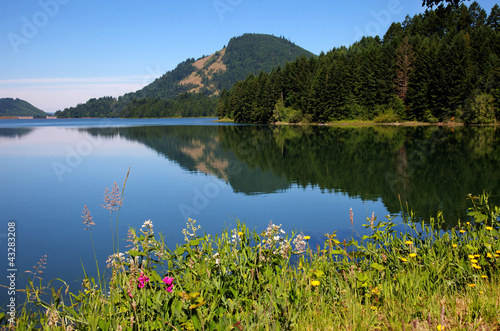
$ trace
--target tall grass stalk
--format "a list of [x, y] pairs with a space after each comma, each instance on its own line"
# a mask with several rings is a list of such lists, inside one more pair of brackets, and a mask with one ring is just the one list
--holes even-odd
[[[270, 224], [261, 232], [252, 231], [243, 223], [214, 236], [202, 233], [195, 220], [187, 220], [183, 243], [170, 248], [165, 244], [163, 236], [153, 231], [153, 221], [147, 220], [140, 229], [130, 229], [128, 237], [131, 248], [123, 253], [115, 253], [107, 260], [111, 275], [105, 288], [96, 288], [94, 279], [85, 275], [82, 291], [70, 294], [70, 301], [61, 300], [61, 290], [51, 285], [51, 301], [43, 301], [40, 295], [29, 295], [40, 291], [32, 281], [25, 302], [38, 304], [46, 310], [45, 314], [32, 313], [25, 304], [18, 314], [16, 324], [19, 329], [32, 330], [40, 328], [60, 330], [324, 330], [492, 330], [500, 328], [500, 240], [500, 208], [489, 205], [487, 196], [470, 196], [469, 218], [448, 231], [442, 231], [443, 212], [427, 220], [418, 220], [408, 206], [402, 211], [402, 222], [396, 224], [392, 215], [378, 222], [374, 214], [366, 223], [367, 235], [339, 241], [335, 232], [326, 235], [323, 243], [312, 249], [307, 234], [293, 232], [288, 235], [282, 225]], [[5, 315], [0, 315], [0, 325], [7, 325]]]

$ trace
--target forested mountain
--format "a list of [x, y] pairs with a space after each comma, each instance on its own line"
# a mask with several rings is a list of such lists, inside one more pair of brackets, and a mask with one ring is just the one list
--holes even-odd
[[6, 98], [0, 98], [0, 116], [26, 116], [43, 117], [45, 118], [48, 114], [25, 101], [20, 99]]
[[406, 18], [404, 22], [392, 24], [383, 37], [366, 37], [348, 47], [341, 47], [311, 58], [302, 57], [270, 72], [251, 75], [235, 84], [229, 91], [222, 91], [218, 104], [218, 114], [220, 118], [227, 117], [239, 122], [267, 123], [272, 122], [325, 122], [350, 119], [370, 119], [387, 122], [405, 120], [414, 120], [432, 122], [453, 120], [468, 123], [490, 123], [500, 119], [500, 7], [495, 5], [489, 14], [474, 1], [470, 6], [439, 5], [435, 10], [427, 10], [422, 14]]
[[183, 116], [216, 116], [216, 105], [219, 94], [223, 88], [230, 89], [235, 82], [243, 79], [250, 74], [256, 74], [262, 71], [269, 71], [278, 66], [294, 60], [300, 56], [310, 57], [314, 55], [282, 37], [260, 34], [245, 34], [239, 37], [232, 38], [226, 47], [209, 56], [203, 56], [197, 60], [191, 58], [181, 63], [173, 70], [168, 72], [142, 89], [125, 95], [118, 98], [106, 97], [90, 100], [86, 103], [55, 113], [59, 117], [111, 117], [115, 116], [126, 117], [160, 117]]

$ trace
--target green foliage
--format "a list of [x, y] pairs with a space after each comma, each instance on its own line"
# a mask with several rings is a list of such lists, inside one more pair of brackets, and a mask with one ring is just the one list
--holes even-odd
[[[309, 245], [310, 237], [300, 233], [286, 234], [281, 225], [271, 224], [259, 234], [238, 221], [236, 228], [215, 236], [204, 234], [194, 220], [189, 219], [184, 230], [184, 243], [169, 250], [161, 235], [155, 235], [152, 221], [146, 221], [140, 230], [130, 229], [128, 236], [129, 251], [112, 254], [107, 261], [111, 274], [106, 289], [99, 288], [92, 277], [84, 277], [81, 291], [64, 296], [63, 290], [68, 291], [68, 286], [62, 280], [60, 288], [51, 283], [43, 285], [41, 279], [30, 279], [26, 292], [26, 303], [19, 307], [15, 322], [17, 329], [86, 330], [231, 330], [277, 329], [288, 330], [373, 329], [423, 327], [427, 329], [449, 329], [472, 326], [483, 329], [490, 329], [498, 324], [498, 292], [500, 288], [500, 209], [489, 204], [487, 195], [471, 196], [470, 219], [447, 232], [440, 230], [444, 220], [441, 212], [427, 222], [415, 223], [414, 213], [407, 208], [402, 213], [402, 224], [395, 224], [393, 215], [380, 222], [373, 214], [363, 226], [369, 231], [363, 237], [340, 241], [335, 232], [325, 235], [324, 242], [313, 249]], [[44, 310], [31, 310], [31, 304], [36, 304]], [[8, 322], [2, 313], [0, 323], [6, 326]], [[47, 300], [42, 294], [48, 291]]]
[[[462, 110], [477, 93], [491, 94], [500, 84], [499, 37], [497, 25], [498, 6], [493, 8], [489, 18], [476, 1], [468, 7], [464, 5], [442, 7], [408, 18], [403, 23], [393, 23], [382, 40], [378, 37], [365, 37], [349, 47], [336, 48], [317, 57], [301, 57], [276, 70], [272, 79], [260, 80], [249, 76], [226, 91], [224, 98], [229, 102], [219, 103], [221, 114], [238, 122], [268, 123], [277, 118], [273, 114], [276, 103], [301, 112], [304, 118], [317, 123], [352, 119], [370, 120], [377, 117], [377, 121], [413, 120], [431, 122], [445, 122], [452, 119], [465, 120]], [[404, 104], [393, 105], [394, 95], [398, 95]], [[268, 90], [267, 94], [255, 93], [262, 89]], [[498, 112], [498, 106], [495, 102], [493, 113]]]
[[497, 109], [495, 103], [495, 99], [493, 95], [484, 93], [481, 93], [476, 95], [466, 102], [464, 109], [464, 116], [466, 124], [487, 124], [494, 123], [496, 118]]
[[278, 106], [275, 106], [278, 108], [274, 110], [277, 112], [277, 122], [294, 123], [299, 123], [303, 120], [303, 116], [301, 112], [297, 110], [290, 108]]
[[0, 98], [0, 116], [28, 116], [41, 117], [45, 118], [48, 114], [23, 100], [10, 98]]
[[97, 99], [91, 99], [84, 104], [79, 104], [75, 107], [67, 108], [63, 111], [58, 111], [54, 114], [59, 118], [72, 118], [95, 117], [116, 117], [116, 114], [114, 114], [115, 108], [117, 107], [118, 103], [117, 99], [110, 97], [104, 97]]
[[217, 116], [216, 112], [216, 107], [217, 99], [214, 97], [210, 97], [203, 94], [193, 93], [185, 93], [179, 95], [173, 99], [147, 98], [134, 99], [120, 112], [120, 117], [128, 118], [132, 118], [185, 117], [213, 117]]

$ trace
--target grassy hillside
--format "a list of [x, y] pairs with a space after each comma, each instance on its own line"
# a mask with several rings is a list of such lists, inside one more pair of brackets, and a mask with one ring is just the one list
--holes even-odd
[[25, 101], [20, 99], [6, 98], [0, 98], [0, 116], [27, 116], [42, 117], [46, 117], [47, 113], [35, 107], [29, 103]]
[[[90, 100], [86, 103], [57, 112], [57, 117], [110, 117], [114, 116], [129, 117], [146, 117], [179, 116], [216, 116], [216, 100], [222, 90], [231, 88], [233, 84], [251, 74], [257, 74], [261, 71], [269, 71], [278, 66], [284, 66], [287, 62], [292, 61], [303, 55], [310, 57], [314, 55], [284, 38], [261, 34], [245, 34], [239, 37], [235, 37], [230, 40], [227, 46], [211, 55], [202, 57], [197, 60], [193, 58], [185, 60], [173, 70], [168, 72], [140, 90], [123, 95], [117, 99], [106, 97]], [[145, 111], [144, 105], [161, 110], [149, 112]], [[186, 96], [186, 92], [194, 95], [190, 97]], [[193, 99], [197, 105], [193, 107]]]

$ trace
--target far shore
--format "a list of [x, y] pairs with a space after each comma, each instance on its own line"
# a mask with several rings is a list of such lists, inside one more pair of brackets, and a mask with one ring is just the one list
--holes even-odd
[[[306, 126], [310, 125], [340, 127], [353, 127], [376, 126], [440, 126], [451, 127], [466, 126], [464, 123], [454, 122], [453, 121], [432, 123], [415, 121], [396, 122], [388, 123], [379, 123], [372, 121], [356, 120], [344, 121], [321, 123], [307, 123], [303, 122], [297, 123], [277, 122], [269, 123], [271, 125], [289, 125]], [[65, 118], [59, 118], [51, 117], [49, 118], [32, 118], [35, 119], [105, 119], [98, 117]], [[19, 119], [30, 120], [17, 116], [0, 116], [0, 120]], [[212, 122], [229, 123], [235, 123], [233, 119], [224, 118], [215, 120]], [[132, 119], [166, 119], [195, 118], [193, 117], [173, 117], [169, 118], [129, 118]], [[467, 126], [500, 126], [500, 123], [492, 123], [490, 124], [470, 124]], [[214, 118], [212, 117], [195, 117], [198, 118]], [[120, 118], [124, 120], [128, 118]]]

